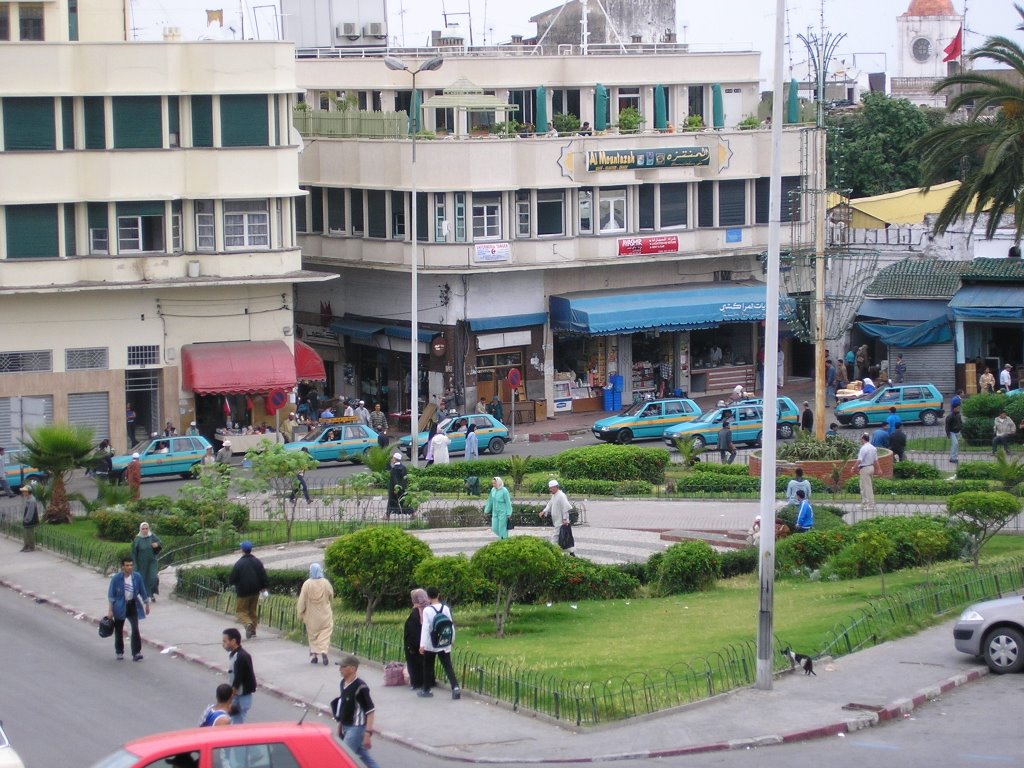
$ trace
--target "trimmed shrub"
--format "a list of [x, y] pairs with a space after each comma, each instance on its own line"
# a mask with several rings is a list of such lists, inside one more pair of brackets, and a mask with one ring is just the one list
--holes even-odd
[[[461, 480], [467, 476], [474, 475], [483, 478], [489, 478], [497, 475], [504, 477], [510, 473], [510, 462], [508, 457], [492, 459], [481, 460], [459, 461], [443, 465], [436, 464], [414, 468], [409, 467], [409, 477], [434, 477], [457, 478]], [[528, 457], [527, 469], [529, 473], [542, 472], [553, 472], [556, 468], [556, 456], [549, 457]]]
[[583, 478], [620, 481], [643, 480], [653, 484], [660, 484], [664, 482], [665, 469], [669, 461], [669, 452], [664, 449], [642, 448], [630, 445], [620, 445], [603, 444], [567, 450], [557, 457], [556, 464], [560, 479], [570, 480]]
[[449, 528], [480, 527], [488, 524], [488, 518], [484, 514], [482, 505], [465, 504], [449, 507], [420, 507], [421, 518], [430, 528]]
[[[179, 585], [189, 584], [194, 582], [198, 579], [215, 582], [224, 592], [233, 590], [228, 581], [233, 565], [219, 565], [217, 566], [199, 566], [183, 568], [178, 571], [176, 580]], [[303, 584], [308, 577], [308, 572], [298, 569], [267, 569], [268, 591], [274, 594], [297, 596]]]
[[776, 573], [786, 573], [801, 568], [817, 569], [830, 557], [838, 553], [847, 542], [849, 527], [827, 530], [812, 530], [805, 533], [791, 535], [778, 542], [776, 548]]
[[889, 571], [915, 567], [926, 564], [914, 544], [914, 533], [919, 530], [926, 530], [944, 535], [945, 543], [935, 560], [955, 559], [963, 548], [964, 538], [961, 528], [946, 517], [930, 516], [893, 516], [889, 517], [883, 516], [862, 521], [851, 527], [852, 532], [867, 529], [876, 529], [883, 533], [894, 545], [893, 551], [885, 561], [884, 570]]
[[143, 520], [142, 516], [137, 513], [114, 507], [97, 511], [91, 517], [95, 522], [99, 539], [116, 542], [131, 542], [138, 532], [140, 524]]
[[[565, 493], [571, 495], [641, 496], [648, 496], [652, 494], [653, 488], [652, 484], [645, 481], [622, 481], [587, 479], [560, 480], [560, 485]], [[543, 478], [531, 480], [527, 485], [527, 492], [534, 494], [546, 494], [548, 490], [548, 480]]]
[[759, 549], [755, 547], [746, 547], [741, 549], [731, 549], [719, 555], [719, 570], [722, 578], [729, 578], [756, 572], [758, 568], [759, 558]]
[[158, 533], [179, 536], [193, 536], [203, 530], [216, 528], [221, 522], [228, 522], [233, 530], [241, 532], [248, 528], [249, 518], [249, 511], [246, 506], [233, 502], [217, 504], [181, 499], [174, 504], [170, 513], [151, 520]]
[[637, 580], [638, 584], [645, 585], [650, 583], [651, 577], [649, 570], [647, 561], [642, 562], [630, 562], [618, 564], [611, 566], [621, 571], [627, 575]]
[[561, 557], [558, 561], [558, 568], [550, 580], [549, 595], [551, 599], [561, 601], [573, 601], [587, 599], [621, 599], [634, 597], [640, 588], [639, 580], [616, 566], [596, 564], [583, 558]]
[[[814, 523], [813, 530], [820, 531], [834, 530], [848, 527], [843, 518], [845, 512], [842, 508], [816, 503], [812, 497], [812, 507], [814, 514]], [[798, 512], [798, 506], [788, 505], [776, 512], [776, 518], [784, 522], [792, 531], [795, 527], [795, 523]]]
[[698, 473], [708, 473], [733, 476], [744, 476], [748, 475], [748, 469], [745, 465], [737, 464], [723, 464], [715, 462], [701, 462], [692, 466], [691, 471]]
[[453, 604], [486, 603], [493, 599], [493, 589], [473, 566], [465, 554], [461, 553], [453, 556], [429, 557], [420, 562], [413, 571], [413, 582], [420, 585], [437, 587], [444, 602]]
[[958, 465], [956, 471], [956, 476], [958, 480], [998, 480], [999, 473], [999, 469], [994, 462], [984, 461], [976, 461], [963, 463]]
[[171, 497], [162, 495], [146, 498], [141, 498], [135, 501], [129, 502], [126, 506], [130, 511], [135, 512], [144, 517], [168, 514], [172, 512], [175, 502]]
[[[893, 475], [896, 480], [914, 479], [937, 480], [943, 478], [943, 473], [934, 466], [929, 464], [919, 462], [907, 461], [900, 461], [893, 464]], [[957, 478], [961, 477], [959, 470]]]
[[[990, 482], [981, 480], [891, 480], [884, 478], [874, 478], [873, 485], [876, 497], [887, 495], [904, 496], [938, 496], [943, 497], [969, 491], [985, 491], [991, 489]], [[849, 493], [859, 493], [859, 481], [857, 477], [852, 477], [845, 483], [844, 490]]]
[[690, 473], [679, 478], [675, 481], [676, 493], [680, 495], [689, 495], [707, 493], [740, 493], [744, 494], [757, 493], [760, 487], [760, 478], [747, 475], [730, 475], [706, 472]]
[[672, 545], [663, 554], [658, 570], [658, 587], [660, 594], [665, 595], [701, 591], [711, 588], [716, 582], [719, 570], [719, 556], [711, 546], [702, 541], [689, 541]]
[[431, 493], [448, 493], [459, 494], [464, 493], [464, 481], [463, 477], [425, 476], [420, 474], [414, 475], [410, 474], [408, 481], [408, 489], [412, 492], [423, 491]]

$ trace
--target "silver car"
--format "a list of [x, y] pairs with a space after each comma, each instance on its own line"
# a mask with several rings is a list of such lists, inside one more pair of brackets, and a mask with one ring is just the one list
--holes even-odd
[[974, 604], [964, 610], [954, 627], [955, 646], [957, 650], [978, 657], [983, 657], [992, 673], [1001, 674], [1020, 671], [1024, 666], [1024, 597], [1019, 595]]

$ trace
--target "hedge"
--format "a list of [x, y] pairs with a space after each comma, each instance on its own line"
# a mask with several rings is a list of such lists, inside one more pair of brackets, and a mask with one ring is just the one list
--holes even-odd
[[[650, 482], [637, 480], [618, 481], [590, 479], [585, 478], [573, 480], [560, 480], [560, 486], [567, 495], [647, 496], [653, 494], [653, 487]], [[527, 485], [527, 491], [531, 494], [548, 494], [548, 478], [538, 478], [530, 481]]]
[[683, 495], [709, 493], [740, 493], [744, 494], [757, 493], [760, 488], [760, 478], [747, 475], [729, 475], [706, 472], [686, 474], [675, 480], [676, 494]]
[[[980, 480], [891, 480], [884, 478], [875, 478], [872, 483], [876, 497], [887, 495], [906, 496], [937, 496], [942, 497], [954, 495], [963, 492], [992, 490], [992, 486], [988, 481]], [[848, 493], [859, 493], [859, 478], [853, 477], [845, 483], [844, 490]]]
[[[933, 465], [919, 462], [909, 461], [901, 461], [893, 463], [893, 475], [894, 479], [917, 479], [936, 480], [943, 478], [943, 473]], [[962, 478], [962, 474], [958, 471], [958, 478]]]
[[973, 462], [966, 462], [958, 465], [956, 469], [956, 476], [958, 480], [999, 480], [998, 475], [999, 471], [995, 462], [985, 461], [975, 461]]
[[729, 578], [758, 571], [759, 557], [759, 549], [751, 546], [738, 549], [731, 549], [719, 554], [719, 573], [722, 578]]
[[640, 589], [640, 582], [638, 578], [613, 565], [599, 565], [583, 558], [561, 557], [558, 561], [558, 570], [550, 580], [550, 599], [557, 601], [572, 601], [588, 599], [621, 599], [634, 597]]
[[[447, 464], [433, 464], [429, 466], [408, 467], [409, 477], [452, 478], [460, 479], [473, 475], [483, 478], [498, 476], [507, 477], [510, 473], [510, 461], [507, 457], [498, 459], [459, 461]], [[543, 472], [556, 472], [556, 456], [549, 457], [528, 457], [527, 469], [528, 473]]]
[[719, 572], [719, 554], [705, 541], [688, 541], [672, 545], [661, 554], [658, 570], [658, 590], [661, 595], [677, 594], [707, 590], [714, 586]]
[[643, 480], [656, 485], [664, 483], [665, 469], [669, 462], [669, 451], [662, 449], [653, 449], [627, 445], [602, 444], [567, 450], [557, 457], [556, 464], [559, 480], [568, 480], [588, 478], [623, 481], [630, 480]]
[[779, 541], [776, 546], [776, 572], [783, 573], [803, 568], [818, 569], [830, 557], [838, 553], [847, 542], [850, 528], [845, 527], [828, 530], [813, 530], [803, 533], [790, 535]]
[[[198, 579], [207, 582], [213, 582], [225, 591], [232, 589], [229, 584], [229, 575], [234, 565], [220, 565], [216, 566], [197, 566], [178, 569], [176, 579], [179, 586], [186, 585], [194, 582]], [[300, 569], [267, 569], [268, 591], [274, 594], [297, 596], [303, 584], [308, 577], [308, 572]]]
[[736, 464], [723, 464], [715, 462], [698, 462], [691, 467], [690, 470], [697, 473], [709, 473], [732, 476], [743, 476], [748, 475], [748, 469], [746, 465]]

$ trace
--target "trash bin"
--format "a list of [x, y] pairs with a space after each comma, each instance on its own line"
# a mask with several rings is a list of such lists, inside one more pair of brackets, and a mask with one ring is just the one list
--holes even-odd
[[480, 496], [480, 481], [478, 476], [467, 476], [464, 481], [464, 487], [466, 495]]

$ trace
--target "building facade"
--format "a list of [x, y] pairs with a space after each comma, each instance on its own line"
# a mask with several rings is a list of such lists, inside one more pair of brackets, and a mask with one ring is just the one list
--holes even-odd
[[[194, 419], [209, 436], [226, 422], [267, 419], [266, 395], [297, 383], [293, 351], [293, 284], [329, 277], [303, 271], [294, 232], [294, 201], [299, 195], [295, 145], [290, 136], [295, 83], [293, 48], [286, 43], [125, 42], [126, 13], [122, 2], [60, 3], [0, 3], [6, 38], [0, 42], [0, 66], [6, 74], [0, 97], [0, 402], [0, 445], [16, 449], [24, 427], [50, 420], [86, 424], [120, 449], [169, 423], [181, 431]], [[227, 343], [211, 379], [194, 358], [221, 343]], [[248, 360], [248, 369], [228, 382], [234, 359]], [[129, 408], [135, 412], [134, 430], [127, 425]]]
[[[300, 156], [300, 181], [310, 195], [296, 222], [306, 267], [338, 273], [338, 282], [299, 287], [297, 311], [307, 338], [333, 366], [336, 392], [381, 400], [391, 410], [408, 407], [410, 344], [419, 345], [422, 392], [457, 408], [497, 394], [507, 405], [512, 400], [508, 374], [515, 367], [525, 382], [516, 391], [526, 418], [569, 408], [601, 408], [600, 391], [621, 375], [624, 399], [678, 389], [695, 394], [756, 386], [764, 316], [763, 255], [767, 249], [771, 131], [741, 130], [737, 125], [758, 110], [758, 53], [689, 54], [682, 45], [586, 56], [518, 45], [468, 51], [457, 47], [388, 52], [414, 70], [434, 56], [444, 57], [441, 69], [418, 73], [414, 99], [408, 72], [388, 70], [379, 51], [300, 50], [296, 72], [308, 111], [296, 112], [306, 144]], [[809, 180], [815, 172], [807, 130], [788, 125], [782, 133], [784, 250], [810, 242]], [[422, 104], [421, 135], [414, 148], [404, 131], [370, 137], [372, 130], [386, 132], [381, 116], [368, 111], [415, 111]], [[410, 218], [417, 216], [419, 339], [410, 339]], [[785, 371], [813, 368], [809, 351], [787, 338]], [[547, 135], [547, 123], [570, 113], [583, 125]], [[628, 106], [644, 119], [635, 133], [622, 130]], [[689, 131], [698, 117], [720, 129]]]

